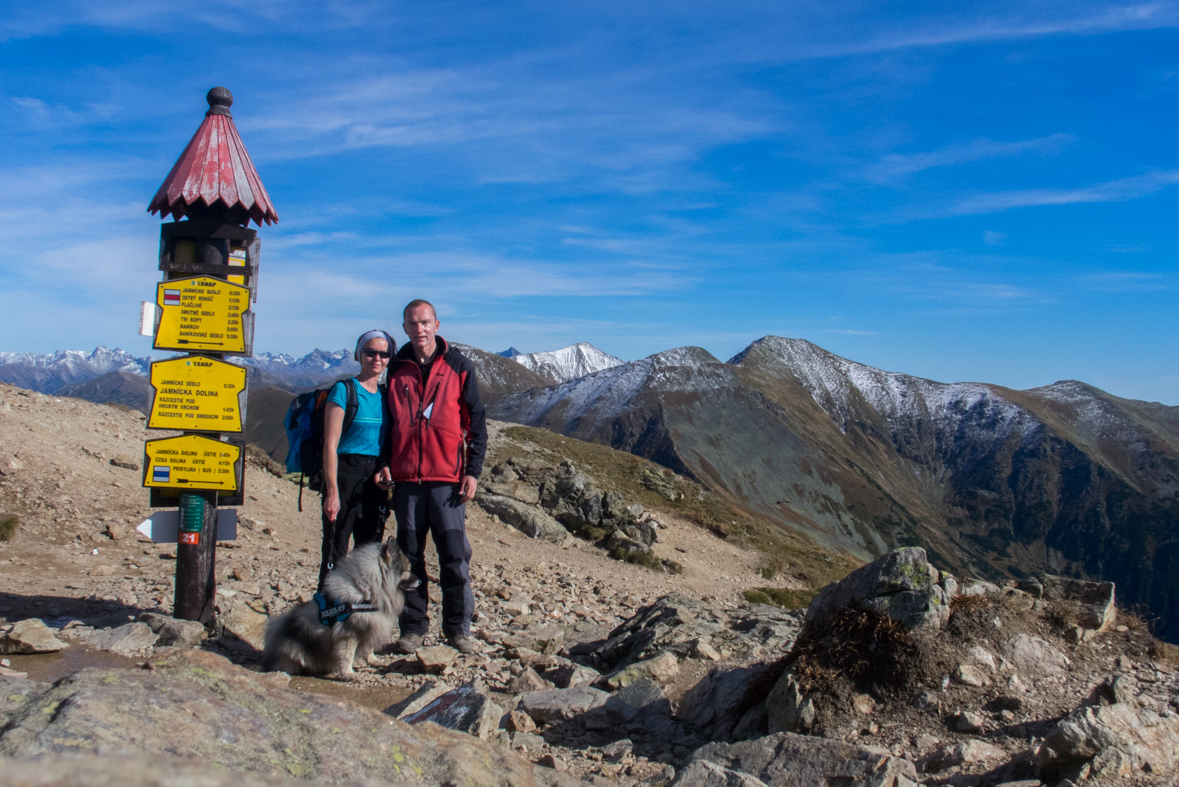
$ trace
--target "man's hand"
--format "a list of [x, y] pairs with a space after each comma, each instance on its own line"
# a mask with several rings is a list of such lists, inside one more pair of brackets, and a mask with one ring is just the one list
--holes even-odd
[[477, 478], [467, 475], [463, 479], [460, 485], [460, 502], [465, 503], [473, 499], [476, 493], [477, 485]]
[[391, 470], [387, 467], [382, 467], [374, 477], [374, 483], [380, 488], [386, 490], [392, 486]]

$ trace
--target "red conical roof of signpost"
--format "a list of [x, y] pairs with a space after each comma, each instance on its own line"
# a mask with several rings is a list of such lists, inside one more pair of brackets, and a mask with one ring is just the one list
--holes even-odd
[[212, 208], [219, 199], [230, 213], [239, 208], [258, 225], [278, 223], [279, 218], [235, 127], [229, 108], [233, 102], [232, 94], [224, 87], [213, 87], [206, 96], [210, 107], [203, 122], [171, 170], [148, 207], [149, 213], [160, 212], [162, 219], [171, 214], [177, 219]]

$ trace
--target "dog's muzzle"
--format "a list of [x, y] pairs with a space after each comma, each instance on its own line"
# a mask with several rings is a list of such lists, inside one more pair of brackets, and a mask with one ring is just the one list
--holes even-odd
[[411, 574], [410, 577], [402, 581], [397, 587], [403, 592], [409, 592], [415, 590], [419, 585], [419, 581], [417, 577]]

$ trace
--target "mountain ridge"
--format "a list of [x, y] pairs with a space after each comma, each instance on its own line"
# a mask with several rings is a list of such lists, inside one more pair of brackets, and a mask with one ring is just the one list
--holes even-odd
[[801, 530], [827, 546], [867, 559], [897, 546], [923, 544], [947, 566], [995, 577], [1018, 576], [1037, 570], [1110, 579], [1179, 632], [1179, 543], [1179, 408], [1121, 399], [1074, 380], [1020, 392], [984, 383], [944, 383], [878, 369], [844, 359], [803, 340], [763, 336], [724, 364], [700, 348], [677, 348], [555, 386], [507, 396], [491, 409], [492, 416], [631, 451], [700, 481], [784, 527]]

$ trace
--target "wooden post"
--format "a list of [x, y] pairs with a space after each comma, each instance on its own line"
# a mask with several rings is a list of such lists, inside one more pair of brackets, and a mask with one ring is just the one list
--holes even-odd
[[195, 620], [207, 625], [212, 618], [216, 596], [215, 555], [216, 551], [217, 499], [218, 493], [214, 491], [194, 491], [182, 494], [180, 504], [180, 530], [177, 554], [173, 615], [176, 619]]

